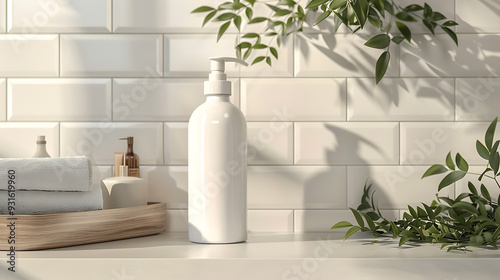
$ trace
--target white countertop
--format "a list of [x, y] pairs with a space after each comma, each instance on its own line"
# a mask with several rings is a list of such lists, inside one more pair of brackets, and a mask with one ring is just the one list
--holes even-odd
[[[442, 251], [439, 244], [414, 244], [398, 247], [397, 242], [391, 239], [380, 239], [376, 244], [370, 244], [373, 239], [366, 235], [358, 235], [344, 242], [342, 232], [297, 234], [263, 233], [250, 234], [246, 243], [218, 245], [195, 244], [188, 241], [186, 233], [164, 233], [159, 235], [95, 244], [40, 251], [17, 251], [17, 273], [7, 272], [4, 259], [0, 268], [0, 279], [61, 279], [110, 280], [195, 279], [307, 279], [374, 279], [421, 279], [425, 277], [436, 279], [480, 279], [499, 279], [500, 251], [474, 247], [472, 252], [467, 253]], [[6, 251], [1, 256], [5, 258]]]

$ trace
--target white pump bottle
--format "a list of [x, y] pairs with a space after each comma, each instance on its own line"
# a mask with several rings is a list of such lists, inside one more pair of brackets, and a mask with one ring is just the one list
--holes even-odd
[[227, 77], [225, 73], [225, 62], [237, 62], [246, 66], [245, 62], [235, 58], [213, 57], [211, 61], [211, 72], [209, 76], [209, 81], [204, 82], [204, 93], [206, 97], [206, 102], [198, 107], [193, 113], [189, 121], [188, 136], [188, 205], [189, 237], [190, 241], [198, 243], [231, 243], [242, 242], [247, 239], [247, 179], [247, 141], [246, 119], [239, 109], [230, 102], [229, 98], [231, 94], [231, 82], [227, 81]]

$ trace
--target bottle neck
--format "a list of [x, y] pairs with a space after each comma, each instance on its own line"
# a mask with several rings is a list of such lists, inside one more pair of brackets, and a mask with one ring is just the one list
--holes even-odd
[[221, 94], [219, 95], [207, 95], [206, 97], [206, 101], [218, 101], [229, 102], [230, 100], [230, 95], [226, 94]]
[[127, 155], [132, 154], [133, 154], [133, 144], [128, 144]]
[[50, 156], [47, 151], [45, 143], [37, 143], [37, 149], [35, 153], [34, 157], [50, 157]]

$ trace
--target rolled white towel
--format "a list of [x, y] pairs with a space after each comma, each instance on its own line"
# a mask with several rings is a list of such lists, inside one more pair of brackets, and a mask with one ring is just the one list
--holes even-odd
[[92, 187], [92, 174], [91, 163], [87, 157], [80, 157], [54, 158], [0, 158], [0, 190], [7, 190], [9, 178], [9, 170], [13, 170], [15, 177], [15, 186], [16, 190], [28, 190], [32, 191], [36, 190], [45, 191], [89, 191]]
[[[94, 187], [91, 191], [83, 192], [60, 192], [38, 191], [15, 191], [15, 206], [14, 215], [32, 215], [45, 214], [101, 210], [103, 206], [102, 192], [100, 187]], [[8, 206], [8, 191], [0, 191], [0, 214], [5, 215], [9, 214]]]

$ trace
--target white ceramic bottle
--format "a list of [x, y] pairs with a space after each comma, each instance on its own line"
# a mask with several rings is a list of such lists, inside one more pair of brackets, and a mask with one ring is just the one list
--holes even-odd
[[188, 136], [188, 203], [189, 237], [190, 241], [198, 243], [233, 243], [246, 241], [247, 236], [247, 225], [246, 154], [246, 141], [247, 135], [245, 118], [239, 109], [230, 102], [229, 98], [231, 94], [231, 82], [226, 80], [225, 65], [227, 61], [238, 62], [246, 66], [246, 62], [233, 58], [217, 57], [211, 59], [211, 72], [208, 80], [204, 85], [204, 93], [206, 97], [206, 102], [198, 107], [193, 113], [189, 121]]
[[37, 149], [34, 155], [33, 154], [33, 158], [48, 158], [52, 157], [48, 154], [46, 147], [46, 143], [45, 136], [41, 135], [43, 136], [38, 136], [37, 139], [36, 143], [37, 145]]

